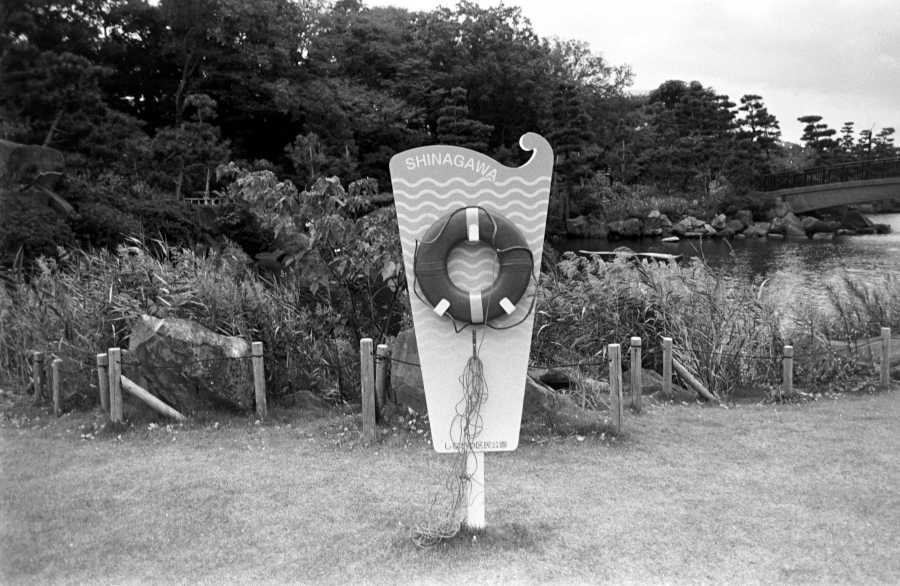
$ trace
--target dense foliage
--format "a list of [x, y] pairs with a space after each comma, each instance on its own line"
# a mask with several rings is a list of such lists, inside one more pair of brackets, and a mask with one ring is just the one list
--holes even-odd
[[[633, 77], [628, 65], [612, 65], [582, 41], [540, 38], [517, 6], [482, 7], [468, 0], [423, 13], [392, 7], [368, 7], [360, 0], [88, 0], [8, 0], [0, 12], [0, 139], [56, 147], [67, 156], [69, 174], [78, 177], [63, 194], [82, 212], [76, 230], [93, 245], [116, 245], [103, 226], [120, 217], [125, 233], [146, 222], [96, 190], [95, 182], [118, 183], [120, 197], [169, 201], [224, 189], [216, 180], [215, 168], [232, 160], [246, 168], [268, 170], [304, 189], [334, 174], [350, 181], [370, 177], [387, 186], [389, 157], [408, 148], [440, 142], [475, 148], [508, 164], [521, 163], [517, 142], [522, 133], [535, 130], [548, 137], [559, 155], [553, 207], [564, 222], [572, 208], [591, 211], [590, 178], [601, 172], [614, 184], [650, 186], [655, 193], [709, 199], [716, 189], [747, 193], [761, 173], [817, 163], [896, 156], [891, 128], [854, 134], [852, 123], [845, 123], [841, 139], [816, 116], [809, 116], [801, 155], [782, 146], [778, 121], [757, 94], [744, 95], [739, 105], [698, 82], [667, 81], [644, 97], [626, 93]], [[165, 225], [173, 238], [191, 237], [190, 228]], [[87, 215], [97, 216], [100, 227], [85, 226]]]
[[[891, 129], [854, 131], [846, 122], [840, 137], [816, 116], [805, 117], [804, 147], [781, 142], [778, 121], [757, 94], [746, 94], [737, 103], [698, 82], [668, 81], [643, 97], [627, 93], [633, 77], [628, 65], [613, 65], [581, 41], [539, 37], [519, 7], [483, 7], [469, 0], [428, 12], [365, 5], [358, 0], [8, 0], [0, 4], [0, 139], [55, 148], [64, 154], [67, 174], [55, 189], [75, 210], [64, 220], [42, 203], [46, 193], [0, 169], [0, 273], [8, 287], [2, 334], [4, 368], [20, 371], [26, 350], [49, 347], [78, 356], [121, 341], [124, 324], [141, 312], [192, 317], [214, 329], [260, 340], [287, 359], [292, 348], [308, 348], [310, 364], [336, 364], [362, 335], [384, 340], [408, 320], [408, 300], [391, 197], [377, 188], [389, 184], [388, 163], [394, 153], [439, 142], [479, 150], [510, 166], [524, 162], [518, 139], [531, 130], [547, 136], [557, 154], [548, 229], [563, 232], [573, 214], [618, 219], [658, 209], [674, 220], [684, 215], [750, 209], [759, 217], [770, 203], [751, 189], [761, 174], [816, 164], [898, 156]], [[538, 359], [587, 343], [585, 324], [610, 334], [684, 335], [683, 348], [713, 351], [731, 344], [773, 345], [779, 338], [752, 299], [718, 287], [698, 268], [636, 272], [614, 267], [609, 273], [567, 259], [551, 271], [536, 350]], [[752, 372], [739, 365], [692, 363], [721, 394]], [[277, 392], [296, 384], [328, 386], [333, 375], [280, 380]], [[704, 340], [684, 325], [705, 316], [711, 323]], [[184, 198], [222, 199], [225, 205], [198, 209]], [[731, 336], [733, 328], [750, 332], [744, 342]], [[694, 300], [677, 306], [671, 300], [683, 297]]]

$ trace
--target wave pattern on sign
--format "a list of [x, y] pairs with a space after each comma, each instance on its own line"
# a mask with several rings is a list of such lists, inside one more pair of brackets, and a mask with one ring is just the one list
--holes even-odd
[[449, 255], [448, 266], [448, 273], [452, 282], [466, 292], [482, 291], [491, 285], [499, 272], [499, 259], [493, 249], [481, 242], [464, 243], [454, 248]]
[[[466, 188], [487, 183], [482, 180], [471, 182], [458, 178], [440, 182], [424, 179], [412, 183], [405, 189], [401, 188], [407, 181], [393, 180], [398, 218], [402, 219], [400, 233], [405, 262], [411, 267], [414, 261], [416, 243], [434, 222], [455, 210], [471, 205], [477, 205], [513, 220], [523, 234], [535, 260], [534, 275], [539, 274], [539, 261], [542, 251], [544, 225], [546, 220], [546, 199], [542, 199], [550, 187], [550, 177], [543, 177], [530, 182], [514, 176], [491, 187], [485, 187], [476, 191]], [[490, 284], [496, 276], [496, 269], [489, 275], [481, 272], [481, 265], [477, 265], [477, 279], [462, 277], [462, 265], [452, 253], [448, 265], [451, 279], [466, 291], [481, 290]], [[422, 303], [412, 303], [412, 310], [417, 317], [425, 318], [416, 322], [424, 335], [442, 336], [441, 322], [429, 318], [430, 307]], [[530, 310], [535, 288], [531, 286], [512, 314], [491, 322], [500, 328], [521, 321]], [[495, 343], [503, 343], [505, 337], [514, 338], [513, 330], [500, 330], [492, 338]], [[440, 203], [436, 202], [432, 186], [448, 189], [453, 198], [438, 196]]]

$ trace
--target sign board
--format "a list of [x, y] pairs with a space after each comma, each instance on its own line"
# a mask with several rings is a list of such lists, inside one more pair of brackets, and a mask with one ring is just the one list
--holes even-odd
[[[531, 132], [520, 138], [521, 149], [533, 152], [529, 162], [518, 168], [508, 168], [489, 157], [467, 149], [450, 146], [432, 146], [408, 150], [391, 158], [390, 168], [408, 286], [434, 448], [441, 453], [459, 452], [460, 428], [453, 423], [465, 394], [460, 378], [473, 351], [472, 329], [476, 332], [477, 353], [483, 365], [488, 397], [479, 410], [483, 427], [468, 448], [478, 452], [515, 450], [518, 444], [525, 384], [534, 317], [533, 299], [540, 268], [553, 164], [552, 150], [547, 140]], [[458, 333], [456, 329], [465, 325], [435, 311], [435, 307], [421, 293], [414, 271], [417, 250], [429, 228], [456, 212], [470, 215], [476, 207], [511, 221], [523, 237], [534, 263], [524, 296], [517, 303], [504, 305], [506, 313], [486, 324], [472, 324]], [[494, 249], [470, 235], [468, 240], [451, 249], [445, 265], [451, 281], [472, 296], [489, 287], [498, 274], [498, 255]]]

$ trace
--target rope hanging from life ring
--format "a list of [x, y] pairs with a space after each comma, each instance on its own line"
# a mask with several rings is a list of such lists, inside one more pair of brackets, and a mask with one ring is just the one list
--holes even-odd
[[[414, 275], [424, 298], [439, 316], [447, 315], [457, 322], [468, 324], [486, 324], [506, 315], [512, 315], [533, 277], [533, 255], [522, 233], [514, 223], [503, 216], [491, 213], [478, 205], [458, 209], [437, 220], [426, 232], [417, 244], [414, 262]], [[499, 261], [498, 274], [491, 285], [480, 291], [467, 292], [453, 283], [449, 276], [448, 263], [451, 250], [465, 241], [481, 241], [494, 249]]]

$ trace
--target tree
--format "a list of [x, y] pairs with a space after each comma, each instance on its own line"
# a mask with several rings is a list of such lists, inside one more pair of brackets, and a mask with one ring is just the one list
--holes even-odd
[[467, 103], [467, 90], [458, 87], [452, 89], [449, 96], [444, 101], [444, 106], [438, 111], [437, 130], [437, 139], [439, 143], [463, 147], [478, 151], [483, 153], [487, 150], [489, 138], [492, 130], [491, 126], [470, 118]]
[[443, 106], [443, 95], [435, 89], [462, 87], [468, 90], [467, 102], [471, 118], [493, 127], [488, 149], [516, 144], [521, 135], [538, 127], [549, 107], [554, 80], [548, 80], [547, 66], [548, 48], [534, 32], [529, 21], [523, 16], [520, 8], [504, 6], [482, 8], [474, 2], [461, 0], [454, 9], [442, 7], [423, 15], [418, 30], [419, 39], [424, 48], [426, 57], [425, 67], [430, 70], [431, 98], [424, 100], [428, 125], [435, 135], [438, 113]]
[[651, 122], [655, 129], [655, 142], [641, 155], [649, 178], [665, 189], [690, 190], [692, 185], [698, 186], [709, 203], [710, 189], [714, 181], [725, 179], [735, 185], [746, 185], [753, 181], [755, 162], [746, 155], [753, 150], [749, 139], [741, 137], [736, 131], [735, 115], [732, 109], [735, 105], [724, 95], [720, 95], [696, 81], [689, 83], [674, 80], [665, 82], [650, 94], [647, 106]]
[[736, 122], [742, 127], [742, 136], [748, 138], [758, 146], [765, 154], [767, 159], [771, 157], [772, 149], [776, 146], [781, 135], [779, 124], [777, 118], [768, 112], [762, 101], [762, 97], [754, 94], [747, 94], [740, 99], [741, 105], [738, 110], [746, 113], [744, 117]]
[[822, 117], [817, 115], [809, 115], [798, 118], [798, 120], [806, 125], [801, 139], [807, 147], [812, 149], [819, 154], [817, 164], [821, 164], [827, 160], [829, 155], [838, 147], [838, 141], [832, 137], [836, 134], [837, 130], [829, 128], [827, 124], [821, 122]]
[[874, 144], [873, 153], [876, 159], [889, 158], [897, 157], [897, 148], [893, 145], [894, 141], [893, 136], [895, 129], [891, 127], [885, 127], [877, 134], [874, 140]]
[[854, 155], [857, 160], [868, 160], [872, 158], [873, 154], [872, 152], [873, 148], [873, 134], [872, 129], [864, 129], [860, 131], [859, 139], [854, 150]]
[[173, 85], [175, 126], [183, 119], [185, 96], [194, 93], [207, 94], [217, 102], [220, 126], [224, 136], [232, 141], [237, 151], [243, 155], [280, 157], [284, 145], [295, 138], [299, 127], [292, 123], [291, 111], [295, 106], [295, 97], [305, 76], [304, 57], [318, 8], [314, 1], [296, 2], [289, 0], [162, 0], [160, 6], [170, 35], [165, 44], [165, 54], [177, 64], [178, 78]]
[[216, 103], [208, 96], [201, 94], [191, 94], [185, 101], [185, 108], [188, 113], [193, 112], [189, 121], [185, 121], [177, 126], [172, 126], [161, 129], [153, 139], [150, 148], [154, 182], [163, 187], [174, 186], [175, 198], [180, 200], [184, 192], [191, 194], [202, 192], [208, 195], [212, 176], [217, 168], [232, 156], [228, 142], [222, 140], [219, 129], [211, 124], [215, 116]]
[[[561, 209], [561, 217], [564, 227], [569, 218], [571, 204], [574, 197], [576, 184], [591, 175], [593, 170], [592, 165], [596, 163], [597, 153], [590, 141], [592, 137], [591, 128], [591, 120], [582, 103], [579, 88], [572, 84], [559, 84], [554, 94], [551, 109], [552, 118], [548, 123], [549, 131], [546, 138], [553, 148], [556, 158], [555, 175], [561, 179], [565, 187]], [[562, 193], [557, 182], [556, 194]]]
[[553, 38], [549, 43], [548, 63], [551, 77], [562, 82], [571, 83], [589, 91], [592, 95], [603, 98], [620, 97], [624, 89], [633, 83], [633, 73], [629, 65], [613, 66], [600, 54], [594, 53], [587, 42], [576, 40], [568, 40]]

